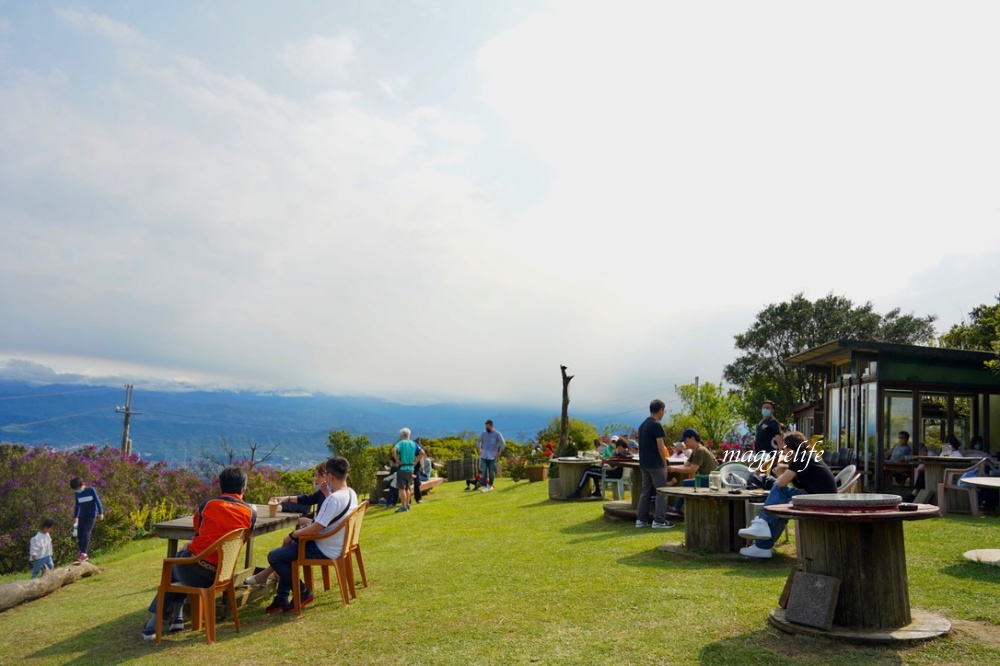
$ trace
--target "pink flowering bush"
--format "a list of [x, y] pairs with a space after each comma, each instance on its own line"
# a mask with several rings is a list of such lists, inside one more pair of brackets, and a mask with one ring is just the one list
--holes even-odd
[[105, 511], [105, 520], [95, 522], [91, 550], [112, 548], [149, 533], [152, 524], [192, 512], [199, 502], [212, 495], [212, 488], [189, 470], [168, 468], [165, 463], [150, 464], [133, 455], [127, 456], [117, 449], [90, 446], [74, 451], [58, 451], [46, 446], [30, 448], [14, 444], [0, 444], [0, 573], [28, 570], [28, 542], [47, 517], [57, 523], [52, 533], [54, 560], [57, 566], [71, 560], [76, 554], [76, 541], [71, 537], [74, 509], [74, 492], [69, 486], [70, 477], [78, 476], [98, 493]]

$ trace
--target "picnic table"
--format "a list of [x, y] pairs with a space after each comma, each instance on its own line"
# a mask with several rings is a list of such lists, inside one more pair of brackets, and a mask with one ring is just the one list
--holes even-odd
[[[270, 517], [267, 505], [257, 505], [257, 517], [254, 529], [244, 549], [244, 569], [238, 572], [241, 580], [243, 575], [250, 575], [254, 574], [253, 547], [254, 537], [296, 526], [301, 515], [297, 513], [287, 513], [279, 511], [275, 517]], [[194, 538], [193, 515], [153, 524], [153, 529], [158, 538], [167, 539], [167, 557], [175, 557], [178, 551], [178, 542], [182, 540], [186, 541]]]
[[905, 481], [901, 484], [895, 483], [894, 476], [906, 476], [913, 484], [913, 476], [917, 463], [912, 461], [908, 461], [892, 462], [886, 461], [882, 463], [883, 484], [886, 489], [897, 487], [901, 488], [905, 486]]
[[656, 492], [672, 499], [684, 498], [685, 547], [689, 549], [702, 549], [712, 553], [737, 553], [745, 541], [737, 534], [746, 524], [746, 504], [750, 501], [761, 501], [769, 494], [763, 490], [742, 490], [737, 493], [732, 493], [727, 490], [716, 491], [705, 488], [683, 487], [658, 487]]
[[[893, 494], [834, 494], [804, 495], [795, 498], [796, 502], [765, 507], [765, 511], [777, 517], [798, 520], [799, 563], [803, 571], [837, 578], [840, 584], [833, 621], [837, 636], [857, 642], [891, 642], [895, 640], [924, 640], [950, 632], [950, 623], [939, 616], [922, 611], [916, 619], [911, 611], [906, 566], [903, 521], [923, 520], [940, 516], [938, 506], [919, 503], [913, 511], [898, 510], [899, 497]], [[793, 633], [816, 633], [810, 629], [784, 621], [784, 609], [778, 609], [769, 616], [773, 625]]]

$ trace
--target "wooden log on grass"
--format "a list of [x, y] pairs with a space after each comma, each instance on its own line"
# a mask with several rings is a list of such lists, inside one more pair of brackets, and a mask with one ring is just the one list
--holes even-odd
[[54, 569], [37, 578], [0, 585], [0, 612], [4, 611], [25, 602], [43, 597], [81, 578], [86, 577], [99, 573], [100, 569], [94, 565], [86, 562], [66, 567]]

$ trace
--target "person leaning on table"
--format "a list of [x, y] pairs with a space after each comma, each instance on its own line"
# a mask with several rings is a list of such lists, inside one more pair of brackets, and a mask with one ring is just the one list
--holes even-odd
[[[667, 470], [668, 474], [672, 472], [688, 475], [700, 474], [705, 475], [717, 469], [718, 463], [715, 457], [709, 449], [703, 445], [699, 432], [693, 428], [688, 428], [683, 433], [679, 443], [683, 449], [690, 452], [687, 462], [679, 465], [668, 465]], [[683, 504], [683, 497], [677, 499], [674, 505], [666, 510], [668, 516], [683, 518], [682, 508]], [[695, 487], [696, 478], [687, 478], [680, 484], [684, 487]]]
[[[776, 481], [764, 502], [764, 507], [789, 503], [794, 496], [808, 494], [836, 493], [837, 489], [833, 473], [823, 461], [821, 456], [815, 455], [804, 434], [798, 431], [791, 431], [780, 439], [780, 460], [785, 466], [783, 470], [779, 467]], [[741, 555], [757, 558], [771, 558], [774, 544], [786, 527], [787, 520], [775, 517], [765, 511], [755, 517], [749, 526], [738, 531], [741, 537], [755, 540], [754, 544], [740, 550]]]
[[[326, 480], [326, 461], [318, 464], [314, 469], [314, 493], [289, 496], [280, 496], [272, 497], [270, 501], [277, 501], [280, 505], [282, 511], [288, 513], [312, 514], [314, 508], [322, 504], [331, 491]], [[300, 518], [300, 524], [309, 523], [308, 518], [304, 522]]]

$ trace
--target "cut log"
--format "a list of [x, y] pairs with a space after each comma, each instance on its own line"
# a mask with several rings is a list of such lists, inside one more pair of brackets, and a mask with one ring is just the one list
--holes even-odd
[[24, 602], [34, 600], [47, 595], [66, 585], [70, 584], [83, 577], [88, 577], [101, 571], [98, 567], [87, 562], [66, 567], [54, 569], [37, 578], [0, 585], [0, 613]]

